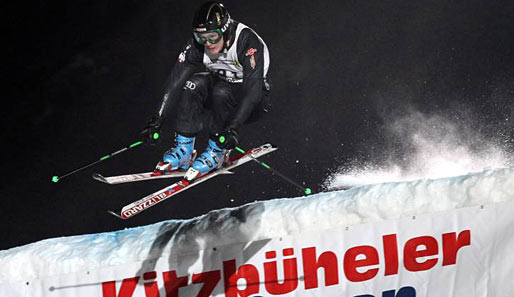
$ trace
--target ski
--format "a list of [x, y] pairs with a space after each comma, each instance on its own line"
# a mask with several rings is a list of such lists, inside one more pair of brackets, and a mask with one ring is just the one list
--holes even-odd
[[[159, 179], [179, 177], [184, 177], [186, 171], [181, 170], [178, 170], [167, 173], [160, 173], [150, 172], [131, 174], [115, 176], [111, 176], [105, 177], [98, 173], [94, 173], [92, 177], [96, 180], [109, 184], [117, 184], [134, 182], [150, 180]], [[222, 174], [233, 174], [229, 171], [227, 171]]]
[[[239, 154], [236, 156], [231, 155], [227, 165], [215, 171], [212, 171], [202, 176], [196, 178], [192, 180], [188, 180], [187, 176], [179, 181], [175, 183], [125, 206], [120, 211], [107, 211], [111, 214], [121, 219], [128, 219], [155, 205], [192, 187], [220, 174], [226, 173], [230, 170], [234, 168], [250, 161], [254, 158], [260, 157], [276, 150], [278, 148], [270, 144], [265, 144], [261, 146], [247, 151], [243, 154]], [[186, 173], [195, 175], [193, 168], [192, 171]]]

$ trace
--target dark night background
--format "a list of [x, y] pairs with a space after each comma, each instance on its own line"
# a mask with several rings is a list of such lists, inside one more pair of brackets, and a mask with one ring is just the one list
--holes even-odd
[[[140, 147], [55, 183], [50, 182], [53, 175], [61, 175], [136, 141], [140, 131], [159, 104], [164, 82], [190, 32], [193, 10], [204, 1], [113, 0], [109, 1], [28, 2], [2, 5], [8, 29], [4, 39], [5, 58], [2, 118], [3, 141], [0, 222], [2, 227], [1, 250], [47, 238], [110, 231], [154, 223], [168, 219], [185, 219], [201, 215], [211, 210], [240, 205], [257, 200], [301, 196], [298, 190], [252, 162], [239, 168], [235, 175], [217, 177], [127, 221], [122, 221], [106, 213], [170, 184], [171, 179], [110, 186], [95, 181], [90, 177], [93, 172], [111, 175], [150, 171], [171, 143], [172, 131], [166, 130], [162, 144], [155, 147]], [[337, 167], [350, 160], [376, 162], [402, 154], [401, 140], [384, 138], [384, 127], [394, 116], [415, 110], [425, 114], [443, 114], [457, 119], [465, 109], [471, 117], [464, 120], [482, 134], [509, 140], [514, 136], [514, 1], [381, 0], [371, 1], [223, 1], [233, 18], [255, 28], [270, 48], [273, 112], [260, 122], [246, 126], [241, 132], [241, 146], [248, 148], [271, 140], [281, 149], [263, 159], [279, 171], [319, 192], [325, 179]], [[197, 143], [200, 150], [204, 148], [204, 136]]]

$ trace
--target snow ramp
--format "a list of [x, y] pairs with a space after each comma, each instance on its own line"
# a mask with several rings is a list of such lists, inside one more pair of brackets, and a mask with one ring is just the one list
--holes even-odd
[[278, 199], [253, 203], [236, 208], [218, 210], [190, 220], [171, 220], [147, 226], [106, 233], [50, 239], [0, 252], [0, 296], [176, 297], [181, 296], [309, 296], [402, 297], [425, 296], [514, 296], [514, 166], [450, 178], [369, 185], [346, 190], [323, 193], [301, 198]]

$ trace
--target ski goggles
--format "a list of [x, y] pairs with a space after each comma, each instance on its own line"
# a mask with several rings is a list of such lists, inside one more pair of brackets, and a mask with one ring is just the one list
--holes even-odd
[[223, 34], [220, 29], [209, 30], [211, 31], [200, 32], [194, 31], [193, 34], [195, 38], [195, 39], [198, 43], [203, 45], [207, 42], [214, 44], [219, 42], [223, 36]]

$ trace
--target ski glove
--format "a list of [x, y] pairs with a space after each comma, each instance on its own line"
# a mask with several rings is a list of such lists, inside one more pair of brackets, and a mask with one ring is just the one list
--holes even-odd
[[162, 120], [157, 116], [153, 116], [150, 120], [147, 125], [140, 134], [141, 138], [145, 143], [153, 145], [157, 143], [159, 138], [160, 138], [161, 125]]
[[215, 137], [216, 143], [220, 148], [227, 149], [234, 149], [238, 144], [238, 134], [236, 130], [232, 128], [230, 128], [218, 133], [216, 133]]

